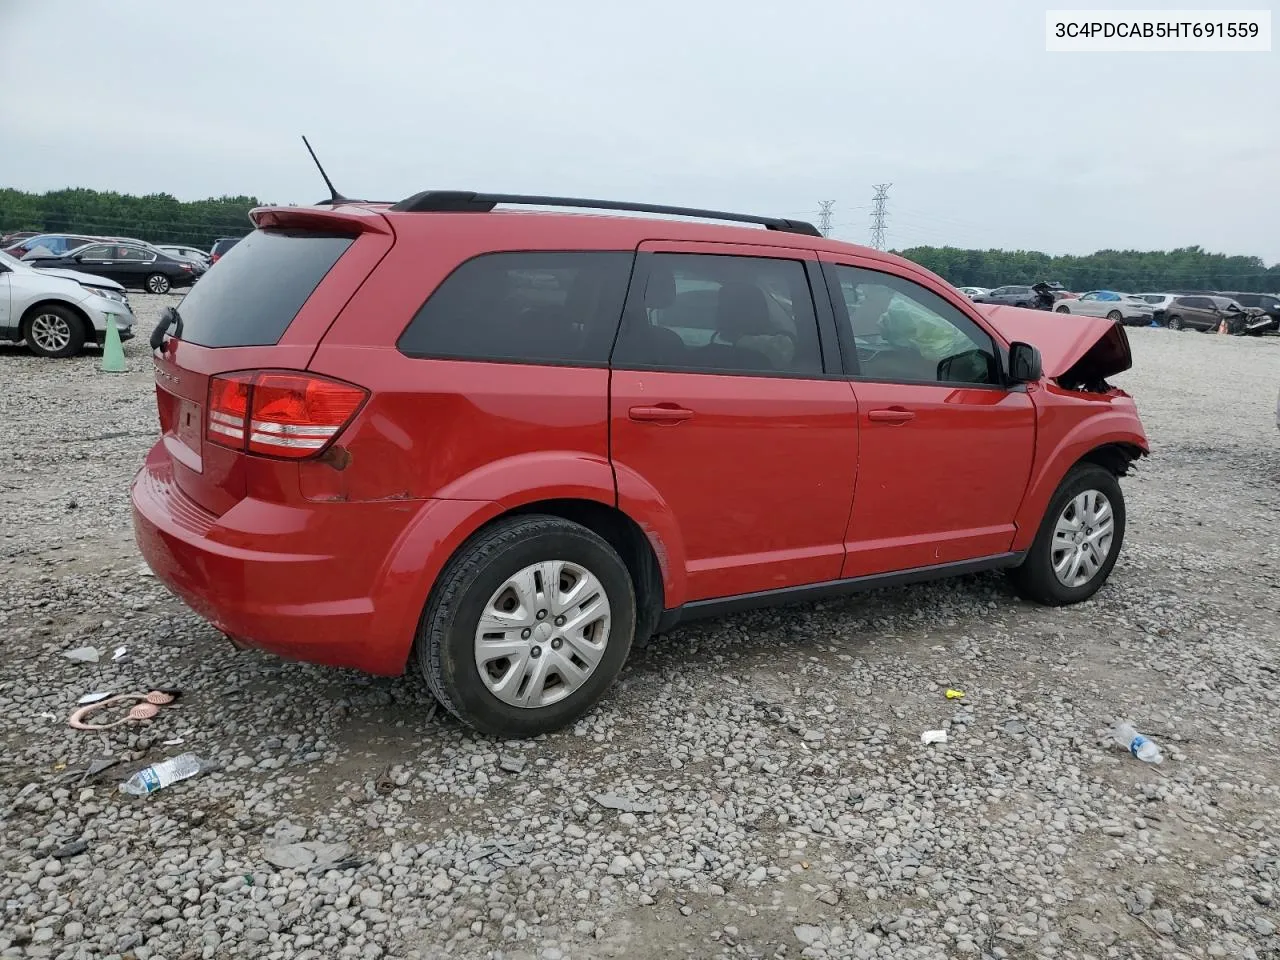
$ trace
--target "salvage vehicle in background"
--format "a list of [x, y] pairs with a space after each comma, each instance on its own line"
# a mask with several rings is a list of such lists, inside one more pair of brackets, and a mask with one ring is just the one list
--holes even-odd
[[206, 268], [210, 265], [209, 254], [199, 248], [186, 245], [162, 244], [154, 244], [156, 249], [168, 255], [196, 263]]
[[[939, 277], [895, 255], [824, 238], [807, 222], [600, 200], [424, 191], [392, 205], [333, 200], [330, 206], [257, 208], [254, 231], [223, 258], [151, 334], [161, 435], [130, 486], [136, 539], [147, 564], [167, 586], [238, 644], [321, 663], [395, 675], [416, 664], [441, 704], [466, 723], [494, 737], [530, 737], [567, 725], [592, 707], [614, 683], [634, 640], [691, 618], [1001, 568], [1025, 598], [1052, 605], [1084, 602], [1106, 583], [1122, 547], [1127, 516], [1119, 479], [1149, 448], [1133, 399], [1105, 379], [1132, 364], [1125, 329], [1101, 317], [1057, 323], [1033, 311], [972, 303]], [[506, 205], [664, 213], [702, 221], [497, 210]]]
[[154, 294], [168, 293], [172, 287], [191, 286], [204, 270], [191, 262], [168, 255], [144, 243], [111, 241], [90, 243], [70, 251], [65, 256], [26, 261], [39, 269], [60, 268], [81, 270], [112, 279], [127, 287], [136, 287]]
[[986, 293], [977, 295], [971, 298], [975, 303], [992, 304], [1034, 308], [1037, 301], [1037, 293], [1031, 285], [1006, 285], [994, 289]]
[[1083, 294], [1075, 299], [1064, 299], [1057, 302], [1054, 308], [1055, 313], [1099, 317], [1105, 317], [1113, 321], [1129, 325], [1149, 325], [1154, 313], [1153, 306], [1138, 298], [1107, 290], [1096, 290]]
[[991, 292], [988, 288], [972, 286], [962, 286], [955, 288], [962, 294], [971, 299], [985, 295]]
[[1265, 316], [1260, 309], [1248, 310], [1231, 298], [1220, 296], [1180, 296], [1175, 298], [1166, 309], [1167, 325], [1170, 329], [1177, 330], [1191, 329], [1206, 332], [1216, 332], [1225, 322], [1228, 333], [1244, 333], [1252, 319]]
[[211, 265], [215, 263], [242, 239], [238, 237], [225, 237], [216, 239], [210, 251], [209, 261]]
[[95, 238], [89, 236], [76, 234], [37, 234], [16, 242], [5, 248], [4, 252], [17, 259], [22, 259], [30, 255], [39, 256], [61, 256], [73, 249], [86, 243], [92, 242]]
[[133, 336], [134, 317], [122, 286], [112, 280], [59, 269], [37, 269], [30, 263], [0, 252], [0, 339], [25, 342], [31, 352], [44, 357], [69, 357], [79, 352], [86, 343], [104, 343], [109, 319], [114, 319], [122, 341]]
[[1166, 315], [1169, 305], [1179, 296], [1174, 293], [1155, 293], [1150, 292], [1134, 294], [1132, 296], [1148, 304], [1152, 310], [1152, 318], [1154, 322], [1163, 326], [1168, 324]]
[[1222, 291], [1219, 295], [1230, 298], [1247, 310], [1255, 309], [1260, 312], [1260, 316], [1265, 316], [1269, 322], [1265, 325], [1251, 325], [1251, 332], [1258, 333], [1280, 331], [1280, 296], [1264, 293]]

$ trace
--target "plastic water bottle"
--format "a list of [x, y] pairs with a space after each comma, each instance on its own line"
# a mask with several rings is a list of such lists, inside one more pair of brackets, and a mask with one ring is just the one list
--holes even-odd
[[1133, 725], [1127, 722], [1120, 722], [1113, 728], [1112, 735], [1116, 742], [1142, 761], [1159, 764], [1163, 759], [1160, 749], [1157, 744], [1140, 734]]
[[127, 781], [120, 784], [119, 788], [121, 792], [135, 796], [145, 796], [171, 784], [194, 776], [201, 772], [203, 765], [199, 758], [193, 753], [187, 753], [168, 759], [137, 772]]

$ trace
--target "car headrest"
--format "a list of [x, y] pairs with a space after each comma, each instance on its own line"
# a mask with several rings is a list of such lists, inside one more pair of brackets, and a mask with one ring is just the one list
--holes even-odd
[[754, 284], [742, 282], [731, 282], [723, 285], [718, 293], [716, 321], [719, 333], [731, 342], [743, 337], [777, 333], [770, 321], [765, 294]]
[[674, 274], [670, 268], [656, 261], [651, 263], [646, 282], [644, 298], [644, 304], [646, 308], [664, 308], [669, 307], [675, 302], [675, 287]]

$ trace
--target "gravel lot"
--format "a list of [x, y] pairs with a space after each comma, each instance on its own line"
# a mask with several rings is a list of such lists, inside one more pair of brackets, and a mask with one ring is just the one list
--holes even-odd
[[[381, 680], [236, 652], [145, 573], [132, 542], [126, 487], [156, 429], [146, 337], [165, 298], [136, 296], [140, 336], [126, 345], [129, 374], [101, 374], [96, 356], [41, 362], [16, 347], [0, 347], [0, 956], [67, 958], [598, 957], [1265, 957], [1280, 954], [1280, 754], [1273, 735], [1280, 722], [1280, 436], [1274, 423], [1280, 342], [1133, 329], [1136, 369], [1116, 379], [1138, 398], [1155, 452], [1126, 483], [1131, 528], [1111, 584], [1092, 603], [1056, 612], [1019, 603], [997, 575], [711, 621], [662, 636], [634, 656], [615, 695], [576, 729], [524, 744], [482, 740], [438, 714], [418, 679]], [[70, 730], [65, 719], [87, 691], [141, 691], [177, 685], [185, 695], [152, 721], [97, 734]], [[189, 749], [222, 767], [140, 800], [117, 793], [116, 784], [147, 763]], [[297, 840], [349, 845], [340, 869], [277, 868], [266, 854]], [[1145, 766], [1107, 742], [1105, 728], [1122, 716], [1163, 745], [1165, 764]], [[98, 665], [68, 660], [62, 652], [89, 644], [106, 653]], [[123, 761], [92, 778], [78, 773], [99, 757]], [[943, 726], [947, 744], [922, 746], [920, 732]], [[630, 812], [599, 803], [608, 793], [635, 804]]]

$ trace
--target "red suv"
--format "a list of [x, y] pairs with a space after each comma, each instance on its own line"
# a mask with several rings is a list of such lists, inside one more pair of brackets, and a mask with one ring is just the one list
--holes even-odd
[[[591, 708], [617, 677], [634, 639], [696, 616], [1004, 567], [1024, 596], [1049, 605], [1085, 601], [1107, 580], [1122, 545], [1126, 508], [1117, 479], [1149, 448], [1132, 399], [1103, 379], [1131, 365], [1125, 330], [1109, 320], [973, 304], [932, 273], [896, 256], [825, 239], [808, 223], [651, 205], [431, 191], [391, 205], [359, 202], [254, 210], [255, 231], [231, 249], [152, 334], [161, 435], [131, 487], [137, 542], [155, 574], [235, 642], [295, 658], [394, 676], [414, 661], [443, 705], [485, 734], [524, 738], [562, 726]], [[704, 222], [509, 209], [524, 204], [681, 214]]]

